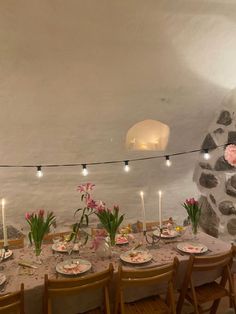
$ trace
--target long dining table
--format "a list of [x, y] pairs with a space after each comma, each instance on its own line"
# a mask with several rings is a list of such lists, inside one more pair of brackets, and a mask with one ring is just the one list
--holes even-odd
[[[44, 280], [44, 275], [48, 274], [50, 278], [67, 278], [56, 272], [56, 265], [60, 262], [73, 258], [80, 258], [85, 259], [91, 262], [92, 268], [82, 276], [107, 269], [110, 262], [114, 265], [114, 274], [111, 286], [111, 298], [114, 302], [117, 279], [117, 272], [118, 266], [122, 263], [119, 257], [121, 253], [130, 250], [136, 243], [142, 239], [142, 235], [136, 234], [133, 240], [127, 245], [116, 246], [114, 251], [111, 257], [104, 258], [100, 257], [91, 247], [91, 243], [89, 243], [79, 252], [72, 252], [70, 256], [66, 253], [53, 252], [51, 244], [43, 245], [42, 256], [42, 264], [38, 265], [36, 269], [20, 266], [18, 262], [35, 260], [34, 253], [32, 247], [25, 247], [21, 249], [15, 249], [11, 258], [4, 261], [0, 264], [1, 272], [6, 275], [7, 281], [0, 288], [0, 294], [10, 293], [19, 289], [21, 281], [25, 286], [25, 314], [42, 314], [42, 307]], [[174, 257], [177, 256], [180, 262], [177, 275], [177, 288], [180, 288], [183, 280], [189, 255], [179, 251], [176, 247], [178, 243], [190, 241], [192, 236], [187, 232], [183, 235], [173, 239], [161, 240], [158, 246], [151, 246], [144, 244], [145, 248], [150, 250], [153, 258], [150, 262], [145, 265], [135, 265], [123, 264], [124, 267], [133, 268], [138, 269], [138, 268], [159, 266], [168, 263], [172, 262]], [[92, 291], [75, 296], [68, 297], [64, 299], [58, 298], [53, 303], [53, 312], [57, 314], [69, 314], [82, 313], [90, 309], [101, 303], [102, 294]], [[218, 239], [214, 238], [202, 232], [198, 232], [197, 241], [207, 246], [208, 250], [204, 255], [212, 255], [222, 253], [230, 250], [231, 244]], [[150, 286], [150, 289], [137, 289], [128, 291], [126, 301], [130, 302], [145, 297], [162, 292], [155, 286]], [[196, 284], [203, 284], [213, 279], [218, 275], [213, 273], [209, 273], [195, 277]]]

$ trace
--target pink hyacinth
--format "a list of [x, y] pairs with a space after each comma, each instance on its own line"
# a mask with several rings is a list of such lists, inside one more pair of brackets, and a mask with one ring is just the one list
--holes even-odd
[[228, 145], [225, 150], [224, 156], [226, 161], [232, 166], [236, 167], [236, 145], [230, 144], [232, 145]]

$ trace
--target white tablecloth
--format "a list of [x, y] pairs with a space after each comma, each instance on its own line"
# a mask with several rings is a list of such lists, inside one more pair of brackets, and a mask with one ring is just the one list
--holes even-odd
[[[44, 274], [47, 273], [50, 278], [62, 278], [62, 275], [56, 274], [55, 266], [59, 262], [69, 258], [79, 257], [89, 260], [92, 264], [92, 268], [91, 272], [101, 271], [107, 268], [110, 262], [112, 262], [116, 271], [118, 266], [121, 262], [119, 258], [120, 253], [129, 249], [135, 245], [131, 242], [129, 246], [124, 246], [116, 247], [113, 257], [104, 259], [98, 258], [97, 254], [89, 248], [90, 244], [79, 253], [72, 253], [71, 257], [66, 254], [53, 254], [51, 245], [44, 245], [43, 248], [42, 258], [43, 264], [36, 269], [24, 268], [18, 265], [18, 260], [34, 260], [33, 248], [26, 248], [14, 250], [12, 258], [3, 262], [1, 265], [3, 268], [2, 272], [7, 276], [7, 284], [4, 291], [1, 291], [1, 294], [15, 291], [19, 289], [21, 281], [25, 284], [25, 314], [42, 314], [42, 299], [44, 279]], [[181, 237], [174, 239], [167, 244], [163, 240], [158, 248], [150, 249], [153, 259], [151, 265], [160, 265], [171, 262], [176, 255], [180, 262], [177, 278], [178, 289], [180, 287], [185, 273], [187, 262], [189, 257], [177, 251], [176, 246], [179, 243], [176, 241], [185, 241], [189, 240], [189, 234], [187, 232]], [[54, 313], [59, 314], [72, 314], [82, 312], [92, 308], [101, 302], [101, 294], [91, 292], [90, 294], [86, 293], [82, 295], [68, 298], [64, 300], [58, 299], [54, 301]], [[224, 252], [230, 249], [230, 244], [214, 238], [203, 233], [199, 233], [197, 241], [207, 246], [209, 250], [206, 254], [212, 255]], [[148, 289], [136, 289], [128, 292], [128, 300], [130, 301], [154, 294], [159, 291], [157, 287], [151, 287]], [[209, 273], [197, 277], [197, 283], [202, 284], [212, 279], [216, 275]], [[114, 293], [117, 275], [115, 272], [111, 288], [111, 300], [115, 297]]]

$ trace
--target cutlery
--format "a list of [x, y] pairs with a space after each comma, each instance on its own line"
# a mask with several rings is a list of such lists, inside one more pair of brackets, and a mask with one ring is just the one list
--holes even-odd
[[33, 265], [29, 262], [21, 261], [18, 262], [18, 263], [20, 266], [27, 267], [35, 269], [39, 268], [37, 266]]

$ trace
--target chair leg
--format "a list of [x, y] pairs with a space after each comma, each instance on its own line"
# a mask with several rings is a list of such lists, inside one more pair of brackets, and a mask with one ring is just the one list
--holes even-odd
[[215, 314], [216, 313], [221, 299], [218, 299], [214, 301], [212, 306], [210, 310], [210, 314]]
[[106, 314], [110, 314], [111, 313], [110, 310], [110, 303], [108, 289], [109, 288], [105, 287], [105, 292], [104, 290], [105, 296], [105, 304]]

